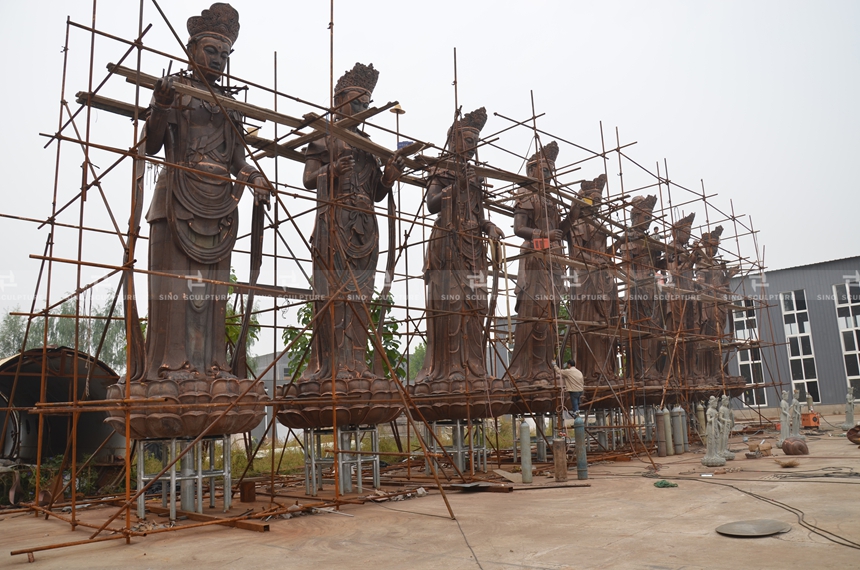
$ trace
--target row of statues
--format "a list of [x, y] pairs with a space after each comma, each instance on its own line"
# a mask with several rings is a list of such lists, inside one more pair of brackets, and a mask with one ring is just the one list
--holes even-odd
[[709, 398], [706, 414], [707, 425], [706, 430], [707, 435], [706, 444], [706, 456], [700, 461], [705, 467], [719, 467], [725, 465], [727, 460], [735, 460], [735, 454], [728, 447], [728, 443], [734, 423], [734, 417], [729, 402], [729, 397], [724, 395], [718, 400], [715, 395]]
[[[626, 317], [630, 327], [640, 333], [625, 347], [630, 376], [641, 383], [660, 383], [666, 378], [712, 381], [725, 375], [719, 345], [684, 342], [688, 335], [718, 339], [724, 333], [727, 312], [725, 302], [732, 273], [718, 257], [719, 226], [690, 247], [692, 215], [672, 227], [673, 243], [665, 245], [648, 232], [656, 197], [633, 198], [629, 227], [619, 238], [600, 215], [606, 176], [583, 182], [574, 206], [553, 195], [558, 144], [541, 145], [527, 163], [528, 183], [520, 185], [515, 196], [513, 231], [523, 242], [516, 289], [517, 322], [509, 368], [500, 378], [490, 374], [486, 366], [489, 340], [489, 248], [495, 248], [505, 233], [485, 215], [485, 182], [475, 172], [474, 156], [487, 115], [483, 107], [457, 117], [448, 130], [445, 152], [426, 169], [425, 200], [429, 213], [437, 215], [427, 247], [424, 272], [427, 294], [426, 359], [410, 392], [415, 404], [412, 414], [429, 421], [497, 416], [509, 412], [549, 412], [557, 409], [557, 379], [552, 369], [563, 344], [558, 334], [559, 306], [568, 295], [572, 300], [568, 336], [589, 386], [617, 381], [620, 343], [609, 331], [623, 314], [616, 283], [627, 282]], [[233, 90], [219, 83], [239, 31], [238, 14], [229, 4], [217, 3], [188, 21], [190, 69], [158, 80], [146, 118], [143, 149], [148, 156], [164, 150], [166, 166], [160, 172], [149, 211], [149, 322], [144, 348], [131, 345], [133, 366], [108, 397], [123, 399], [128, 381], [132, 399], [146, 400], [129, 415], [133, 438], [194, 437], [218, 419], [210, 434], [249, 431], [261, 421], [268, 395], [227, 357], [225, 318], [232, 249], [239, 231], [238, 204], [246, 189], [254, 195], [255, 209], [268, 206], [272, 189], [264, 174], [245, 160], [241, 115], [212, 101], [176, 91], [181, 84], [233, 99]], [[383, 164], [376, 155], [331, 133], [310, 142], [304, 152], [303, 186], [316, 192], [315, 224], [310, 242], [313, 271], [313, 333], [307, 367], [295, 383], [278, 387], [277, 398], [293, 403], [279, 408], [278, 421], [293, 428], [385, 423], [394, 419], [404, 408], [396, 383], [365, 363], [371, 323], [370, 304], [379, 255], [379, 230], [374, 205], [388, 197], [404, 169], [404, 157], [396, 152]], [[335, 124], [367, 110], [380, 73], [373, 66], [357, 63], [335, 84], [332, 117]], [[663, 300], [657, 290], [670, 277], [676, 289], [707, 297]], [[571, 291], [563, 278], [570, 273], [568, 260], [579, 268], [578, 292]], [[125, 414], [116, 410], [107, 421], [125, 434]], [[352, 120], [351, 136], [369, 138]], [[236, 404], [225, 414], [216, 404]]]
[[783, 390], [781, 395], [780, 406], [780, 432], [777, 447], [782, 448], [784, 441], [789, 438], [794, 438], [805, 439], [805, 436], [800, 433], [800, 429], [802, 424], [802, 404], [799, 398], [799, 390], [793, 390], [793, 399], [789, 403], [789, 391]]

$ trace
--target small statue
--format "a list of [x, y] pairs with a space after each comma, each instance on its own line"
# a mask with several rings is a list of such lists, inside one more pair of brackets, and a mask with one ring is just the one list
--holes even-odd
[[714, 395], [709, 398], [707, 413], [707, 434], [706, 443], [707, 447], [705, 456], [701, 461], [702, 465], [709, 467], [719, 467], [726, 465], [726, 458], [718, 455], [719, 439], [719, 430], [718, 426], [719, 420], [719, 412], [717, 408], [717, 400]]
[[729, 398], [726, 394], [721, 397], [720, 412], [720, 441], [718, 454], [728, 460], [734, 460], [735, 454], [728, 449], [728, 443], [734, 423], [734, 418], [733, 413], [729, 404]]
[[793, 390], [793, 399], [791, 405], [791, 436], [796, 438], [805, 439], [805, 436], [800, 434], [802, 409], [802, 405], [799, 399], [799, 390]]
[[845, 430], [849, 430], [855, 426], [854, 407], [854, 398], [853, 389], [849, 389], [846, 398], [846, 417], [845, 422], [840, 427]]
[[782, 390], [782, 397], [780, 403], [780, 435], [777, 443], [777, 447], [781, 448], [783, 443], [790, 435], [790, 405], [788, 399], [788, 390]]

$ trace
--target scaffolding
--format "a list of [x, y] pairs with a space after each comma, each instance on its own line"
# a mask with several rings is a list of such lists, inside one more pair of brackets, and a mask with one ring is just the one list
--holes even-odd
[[[566, 251], [545, 254], [566, 276], [561, 313], [547, 319], [558, 333], [557, 361], [578, 351], [589, 354], [598, 372], [586, 386], [584, 402], [590, 453], [601, 455], [628, 453], [651, 455], [656, 452], [655, 410], [680, 404], [693, 419], [698, 401], [719, 393], [738, 396], [748, 389], [744, 380], [728, 376], [726, 363], [740, 350], [763, 348], [756, 338], [738, 339], [731, 332], [731, 312], [761, 309], [768, 300], [755, 291], [733, 291], [702, 279], [675, 283], [667, 263], [683, 252], [704, 251], [720, 226], [723, 232], [700, 272], [717, 266], [722, 275], [755, 276], [765, 271], [751, 219], [717, 204], [703, 186], [695, 190], [670, 178], [667, 160], [648, 167], [633, 156], [635, 142], [623, 143], [617, 127], [611, 144], [600, 123], [600, 149], [589, 149], [538, 123], [543, 115], [533, 107], [521, 118], [493, 115], [504, 127], [482, 137], [478, 151], [500, 151], [498, 165], [475, 160], [474, 173], [484, 179], [484, 207], [499, 227], [511, 227], [518, 189], [536, 182], [522, 173], [530, 154], [557, 140], [565, 163], [537, 189], [545, 203], [578, 209], [581, 220], [605, 233], [602, 249], [571, 242]], [[450, 158], [450, 150], [400, 130], [400, 107], [396, 100], [335, 123], [332, 101], [320, 106], [278, 90], [276, 53], [274, 86], [227, 72], [223, 80], [245, 99], [230, 99], [183, 84], [176, 91], [243, 115], [245, 152], [275, 190], [271, 212], [265, 212], [262, 282], [252, 277], [227, 284], [240, 293], [236, 321], [250, 312], [276, 341], [288, 330], [292, 339], [266, 368], [255, 373], [256, 383], [290, 355], [303, 361], [308, 354], [292, 354], [302, 334], [314, 334], [313, 319], [302, 325], [296, 313], [313, 298], [309, 233], [321, 199], [286, 175], [306, 160], [300, 150], [309, 143], [331, 134], [386, 161], [396, 152], [346, 129], [356, 124], [383, 140], [416, 145], [423, 154], [409, 158], [388, 204], [376, 207], [385, 266], [376, 270], [382, 301], [362, 302], [364, 311], [378, 311], [395, 326], [400, 357], [390, 362], [380, 337], [372, 331], [370, 341], [399, 392], [394, 402], [408, 411], [391, 425], [399, 451], [380, 452], [377, 427], [347, 425], [305, 430], [303, 447], [306, 495], [317, 496], [327, 472], [333, 476], [333, 495], [314, 505], [337, 507], [354, 499], [353, 478], [360, 493], [368, 480], [377, 488], [388, 479], [426, 484], [431, 476], [453, 518], [441, 481], [458, 479], [467, 484], [490, 463], [502, 464], [532, 450], [517, 450], [516, 421], [512, 421], [513, 447], [499, 445], [499, 418], [463, 418], [435, 424], [423, 420], [407, 387], [413, 372], [409, 357], [426, 338], [425, 285], [421, 269], [434, 219], [422, 197], [429, 170]], [[67, 77], [64, 66], [57, 131], [47, 136], [56, 150], [52, 211], [46, 218], [16, 218], [48, 227], [44, 252], [30, 256], [42, 265], [36, 293], [45, 296], [45, 307], [29, 307], [26, 335], [38, 320], [66, 317], [74, 322], [75, 338], [88, 315], [83, 295], [111, 278], [118, 281], [108, 321], [125, 321], [129, 331], [139, 326], [134, 298], [121, 294], [124, 284], [158, 274], [141, 261], [147, 238], [138, 229], [142, 198], [135, 165], [145, 164], [148, 187], [166, 160], [140, 153], [140, 130], [151, 92], [159, 78], [152, 71], [190, 65], [184, 43], [167, 20], [146, 24], [141, 0], [137, 38], [124, 38], [95, 27], [95, 5], [92, 25], [67, 20], [64, 56], [67, 65], [73, 40], [89, 43], [87, 78]], [[159, 473], [146, 473], [143, 444], [138, 446], [137, 490], [132, 489], [132, 439], [126, 427], [125, 493], [111, 516], [85, 541], [48, 546], [44, 549], [147, 535], [133, 529], [132, 512], [145, 517], [146, 493], [159, 480], [162, 500], [175, 519], [175, 481], [196, 483], [191, 509], [202, 510], [205, 480], [209, 481], [210, 505], [215, 505], [217, 477], [222, 480], [224, 510], [245, 476], [229, 473], [229, 438], [223, 440], [222, 469], [216, 469], [214, 432], [181, 442], [169, 441]], [[514, 354], [513, 331], [522, 320], [514, 312], [517, 266], [528, 254], [512, 238], [493, 246], [491, 314], [487, 315], [487, 361], [495, 378], [506, 378]], [[87, 380], [74, 368], [69, 401], [46, 401], [45, 388], [50, 372], [44, 365], [40, 375], [42, 398], [33, 406], [20, 406], [8, 397], [2, 436], [15, 411], [38, 415], [39, 446], [35, 464], [41, 465], [41, 437], [47, 416], [62, 414], [71, 418], [69, 468], [78, 474], [78, 423], [82, 414], [123, 413], [127, 427], [132, 413], [147, 402], [132, 399], [128, 382], [123, 398], [106, 403], [81, 397], [78, 386]], [[656, 299], [649, 319], [635, 319], [633, 304], [644, 274], [662, 292], [683, 296], [687, 307], [711, 307], [725, 322], [710, 333], [685, 327], [667, 328], [667, 302]], [[577, 320], [577, 280], [596, 274], [606, 276], [617, 296], [614, 315], [604, 320]], [[526, 399], [517, 413], [532, 418], [537, 426], [537, 461], [546, 461], [552, 439], [563, 433], [567, 400], [557, 382], [545, 390], [553, 404], [550, 412], [532, 412]], [[178, 529], [269, 517], [290, 512], [276, 500], [278, 426], [273, 412], [266, 430], [271, 462], [269, 508], [261, 512], [174, 527]], [[680, 369], [684, 348], [716, 354], [718, 377], [708, 384], [694, 382]], [[648, 341], [659, 354], [661, 376], [636, 377], [634, 362]], [[272, 411], [337, 402], [278, 398], [274, 381], [268, 388]], [[688, 249], [670, 239], [685, 213], [697, 214]], [[147, 45], [145, 38], [154, 25], [168, 27], [177, 42], [171, 47]], [[643, 227], [636, 228], [630, 212], [647, 194], [654, 197], [654, 208]], [[577, 188], [602, 174], [607, 188], [598, 206]], [[124, 48], [122, 56], [112, 62], [96, 60], [95, 38]], [[395, 476], [380, 475], [380, 455], [403, 456], [405, 464]], [[528, 148], [506, 148], [504, 137], [517, 132], [528, 133]], [[372, 121], [387, 110], [397, 116], [394, 130]], [[245, 405], [240, 401], [212, 405], [215, 414], [226, 414]], [[71, 492], [69, 524], [80, 527], [76, 494]], [[234, 254], [250, 254], [250, 233], [240, 235]], [[83, 154], [83, 166], [70, 166], [64, 154], [73, 149]], [[55, 276], [64, 265], [75, 269], [74, 285]], [[75, 315], [60, 315], [55, 312], [67, 300], [75, 301]], [[184, 454], [195, 458], [186, 473], [176, 475]], [[646, 253], [634, 260], [623, 253], [633, 244]], [[69, 91], [84, 79], [87, 85], [69, 104]], [[58, 244], [60, 234], [74, 246], [71, 257]], [[438, 435], [443, 424], [453, 432], [448, 444]], [[303, 112], [291, 115], [278, 110], [287, 103]], [[128, 135], [121, 141], [112, 135], [118, 124]], [[29, 510], [62, 518], [34, 503]], [[203, 441], [213, 453], [204, 467]], [[264, 444], [261, 440], [250, 455], [249, 466]], [[273, 99], [272, 107], [246, 102]], [[486, 395], [477, 393], [466, 398], [479, 403]], [[373, 440], [369, 450], [360, 446], [364, 437]], [[80, 180], [80, 186], [69, 192], [69, 180]], [[11, 377], [23, 381], [20, 365]], [[290, 428], [286, 439], [301, 439]], [[456, 114], [456, 52], [454, 62]]]

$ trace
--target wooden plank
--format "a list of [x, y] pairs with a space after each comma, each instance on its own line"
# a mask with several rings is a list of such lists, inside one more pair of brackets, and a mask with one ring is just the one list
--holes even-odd
[[[337, 122], [339, 126], [347, 128], [357, 125], [378, 114], [395, 106], [399, 102], [389, 102], [381, 107], [376, 107], [370, 108], [355, 115], [350, 117], [346, 117]], [[285, 147], [294, 149], [309, 143], [324, 136], [322, 132], [316, 131], [298, 137], [281, 144]]]
[[[194, 97], [213, 103], [220, 102], [224, 108], [238, 111], [245, 116], [262, 121], [268, 120], [294, 128], [298, 128], [303, 124], [303, 120], [273, 111], [265, 108], [235, 100], [228, 97], [214, 96], [207, 90], [200, 89], [177, 82], [174, 85], [176, 92]], [[108, 63], [108, 70], [117, 75], [125, 77], [131, 83], [152, 89], [159, 78], [128, 68]]]
[[[310, 300], [313, 296], [313, 291], [309, 289], [296, 288], [292, 287], [267, 285], [256, 284], [254, 290], [255, 296]], [[237, 282], [233, 285], [238, 289], [244, 291], [250, 290], [250, 285], [246, 282]]]
[[[91, 107], [131, 118], [134, 118], [135, 105], [112, 99], [94, 93], [89, 99]], [[86, 105], [88, 101], [88, 92], [81, 91], [76, 94], [76, 102], [82, 105]], [[137, 106], [138, 118], [142, 118], [148, 108]]]
[[501, 469], [494, 469], [493, 472], [502, 477], [514, 483], [522, 484], [522, 473], [512, 473], [505, 471]]
[[[249, 530], [259, 532], [268, 532], [270, 529], [269, 524], [256, 520], [245, 519], [247, 520], [232, 521], [228, 519], [220, 523], [225, 526], [229, 526], [245, 530]], [[225, 517], [202, 514], [194, 512], [189, 512], [177, 510], [176, 512], [177, 516], [185, 516], [190, 520], [202, 522], [216, 521]], [[169, 508], [165, 508], [160, 506], [152, 506], [147, 503], [146, 509], [156, 514], [160, 515], [169, 514]]]

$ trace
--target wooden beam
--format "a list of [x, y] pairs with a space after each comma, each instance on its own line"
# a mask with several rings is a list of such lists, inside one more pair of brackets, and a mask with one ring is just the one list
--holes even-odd
[[[269, 524], [258, 520], [253, 520], [249, 519], [237, 521], [226, 519], [221, 524], [241, 529], [259, 532], [266, 532], [270, 531]], [[202, 522], [216, 521], [225, 517], [221, 517], [193, 512], [176, 510], [177, 516], [185, 516], [190, 520]], [[146, 504], [146, 509], [156, 514], [160, 515], [169, 514], [169, 509], [163, 507]]]

